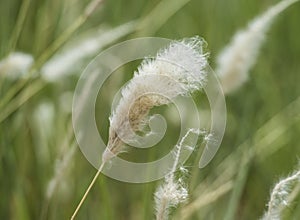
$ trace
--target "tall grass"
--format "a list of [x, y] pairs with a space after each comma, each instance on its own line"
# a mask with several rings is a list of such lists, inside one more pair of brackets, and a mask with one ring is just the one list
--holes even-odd
[[[148, 1], [144, 0], [115, 1], [24, 0], [0, 1], [0, 162], [0, 219], [68, 219], [72, 214], [85, 189], [96, 172], [77, 148], [72, 132], [71, 117], [71, 102], [65, 94], [72, 95], [80, 73], [93, 56], [114, 43], [137, 36], [155, 36], [179, 39], [196, 35], [203, 36], [208, 43], [207, 49], [210, 53], [210, 64], [215, 68], [213, 61], [238, 30], [258, 15], [262, 14], [280, 1], [211, 1], [179, 0]], [[272, 198], [277, 197], [276, 190], [269, 203], [270, 191], [280, 176], [287, 176], [294, 168], [299, 156], [300, 107], [299, 96], [300, 69], [298, 60], [300, 56], [299, 3], [295, 3], [278, 16], [269, 27], [267, 35], [255, 62], [251, 67], [248, 80], [227, 97], [228, 122], [225, 136], [221, 148], [212, 162], [203, 169], [199, 170], [197, 164], [202, 147], [199, 142], [199, 153], [194, 153], [183, 168], [190, 170], [188, 177], [188, 200], [176, 209], [171, 209], [173, 219], [259, 219], [265, 212], [267, 203], [272, 204]], [[154, 190], [161, 185], [160, 181], [144, 184], [122, 183], [100, 174], [76, 219], [154, 219]], [[104, 139], [108, 140], [109, 118], [112, 94], [131, 77], [138, 64], [133, 62], [118, 70], [118, 78], [113, 75], [105, 84], [107, 91], [98, 93], [100, 101], [96, 103], [98, 130]], [[150, 161], [161, 157], [175, 144], [174, 135], [179, 129], [171, 122], [166, 136], [160, 145], [151, 149], [143, 150], [144, 159]], [[281, 213], [282, 219], [300, 219], [299, 187], [297, 183], [290, 193], [288, 208]], [[3, 64], [14, 54], [22, 54], [30, 57], [30, 62], [16, 62], [3, 68]], [[205, 108], [207, 100], [199, 92], [193, 95], [199, 102], [199, 109]], [[127, 155], [133, 161], [140, 157], [140, 150]], [[170, 111], [162, 107], [156, 111], [169, 116]], [[12, 68], [14, 74], [8, 76], [7, 67]], [[91, 50], [85, 45], [92, 45]]]

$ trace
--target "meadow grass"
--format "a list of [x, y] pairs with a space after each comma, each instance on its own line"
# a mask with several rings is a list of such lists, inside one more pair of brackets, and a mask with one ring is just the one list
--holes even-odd
[[[98, 5], [100, 1], [38, 0], [5, 0], [0, 2], [0, 62], [10, 55], [18, 51], [31, 55], [34, 61], [30, 69], [25, 73], [10, 78], [10, 71], [15, 71], [18, 65], [11, 65], [9, 70], [0, 68], [0, 219], [69, 219], [96, 171], [80, 152], [72, 131], [71, 116], [72, 94], [79, 76], [85, 67], [94, 56], [115, 43], [135, 37], [149, 36], [166, 37], [176, 40], [197, 35], [202, 36], [208, 44], [207, 49], [210, 54], [209, 62], [214, 70], [217, 66], [217, 57], [238, 30], [245, 28], [251, 20], [280, 1], [263, 0], [245, 1], [232, 0], [226, 1], [167, 0], [159, 1], [133, 0], [123, 1], [119, 0], [105, 1]], [[197, 167], [200, 152], [192, 155], [185, 165], [189, 172], [188, 181], [189, 199], [171, 212], [173, 219], [260, 219], [267, 210], [270, 194], [277, 181], [289, 175], [297, 167], [300, 151], [299, 144], [300, 120], [300, 71], [299, 60], [300, 54], [299, 3], [295, 3], [279, 15], [270, 26], [255, 63], [249, 71], [248, 80], [236, 91], [226, 96], [227, 114], [227, 129], [220, 149], [210, 164], [202, 170]], [[155, 219], [154, 191], [163, 183], [159, 181], [143, 184], [133, 184], [120, 182], [100, 174], [88, 197], [78, 213], [77, 219], [137, 219]], [[98, 129], [104, 139], [108, 140], [109, 120], [112, 94], [106, 92], [96, 104]], [[177, 133], [177, 128], [171, 126], [161, 145], [145, 151], [145, 158], [150, 161], [158, 158], [175, 144], [172, 133]], [[130, 63], [120, 70], [122, 77], [111, 77], [105, 85], [112, 93], [121, 85], [131, 78], [138, 64]], [[299, 183], [291, 192], [292, 201], [282, 213], [282, 219], [300, 219]], [[59, 77], [45, 78], [46, 64], [52, 64], [53, 68], [46, 74], [51, 74], [59, 63], [51, 62], [68, 56], [72, 57], [63, 62], [77, 63], [62, 70]], [[91, 39], [95, 39], [97, 50], [84, 50], [79, 57], [67, 55]], [[169, 112], [165, 107], [157, 110], [163, 115]], [[134, 153], [127, 158], [134, 160], [138, 155]], [[205, 102], [201, 94], [195, 93], [196, 97]], [[199, 140], [199, 151], [203, 147]]]

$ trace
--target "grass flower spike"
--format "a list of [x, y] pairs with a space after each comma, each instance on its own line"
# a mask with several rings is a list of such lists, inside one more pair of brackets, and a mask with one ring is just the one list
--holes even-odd
[[[170, 173], [165, 177], [164, 184], [159, 187], [155, 193], [156, 218], [156, 220], [164, 220], [168, 219], [170, 213], [170, 209], [175, 207], [181, 203], [184, 203], [188, 198], [188, 191], [184, 183], [180, 181], [175, 178], [175, 173], [177, 169], [178, 164], [181, 153], [183, 147], [185, 147], [184, 143], [187, 137], [192, 133], [199, 135], [200, 133], [198, 130], [190, 129], [186, 134], [181, 140], [179, 144], [176, 146], [176, 150], [174, 158], [174, 162], [173, 167]], [[183, 168], [179, 170], [184, 170]]]
[[225, 93], [229, 93], [235, 90], [241, 86], [247, 79], [249, 70], [252, 68], [256, 61], [261, 47], [266, 35], [266, 33], [269, 29], [273, 21], [276, 17], [278, 15], [288, 7], [299, 0], [283, 0], [269, 9], [263, 14], [252, 21], [245, 30], [242, 30], [236, 33], [231, 42], [220, 54], [217, 61], [217, 69], [216, 71], [220, 77], [224, 92]]
[[290, 203], [290, 197], [295, 185], [300, 183], [300, 170], [299, 170], [290, 176], [278, 182], [275, 186], [271, 194], [270, 200], [268, 204], [268, 209], [264, 216], [261, 220], [280, 220], [281, 218], [281, 214], [285, 207], [287, 207]]
[[134, 76], [128, 84], [122, 91], [122, 98], [110, 118], [110, 123], [109, 140], [107, 148], [103, 155], [103, 163], [124, 150], [124, 143], [120, 138], [131, 139], [129, 131], [131, 129], [135, 132], [141, 129], [144, 120], [151, 108], [165, 104], [167, 104], [171, 101], [162, 96], [164, 95], [169, 98], [173, 98], [180, 95], [186, 95], [196, 90], [200, 89], [204, 86], [206, 79], [206, 73], [205, 68], [207, 65], [207, 56], [202, 51], [202, 47], [203, 41], [197, 37], [174, 42], [169, 47], [164, 49], [158, 53], [155, 59], [146, 59], [134, 74]]

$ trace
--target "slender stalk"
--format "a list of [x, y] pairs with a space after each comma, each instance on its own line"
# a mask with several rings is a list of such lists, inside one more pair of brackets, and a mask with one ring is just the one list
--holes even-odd
[[233, 187], [231, 196], [227, 210], [224, 220], [228, 220], [235, 219], [235, 216], [240, 203], [240, 201], [246, 182], [249, 172], [250, 164], [251, 160], [253, 157], [253, 153], [250, 147], [250, 150], [246, 151], [246, 153], [244, 153], [242, 161], [242, 165], [239, 170]]
[[34, 69], [39, 69], [46, 61], [48, 59], [69, 39], [75, 32], [91, 15], [103, 1], [104, 0], [93, 0], [95, 1], [91, 1], [89, 5], [87, 5], [84, 11], [84, 13], [79, 16], [71, 25], [71, 26], [62, 33], [59, 38], [54, 41], [39, 58], [36, 62], [33, 68]]
[[44, 88], [45, 84], [43, 81], [38, 80], [33, 82], [32, 82], [31, 86], [27, 87], [22, 93], [13, 99], [12, 100], [4, 109], [1, 109], [0, 114], [0, 123], [3, 121], [12, 113], [22, 105], [29, 99], [34, 95], [38, 93], [40, 90]]
[[79, 210], [86, 198], [88, 194], [95, 182], [102, 170], [105, 164], [105, 162], [102, 162], [102, 163], [99, 168], [93, 179], [88, 187], [86, 191], [76, 208], [71, 218], [71, 220], [75, 220], [74, 219], [76, 216]]
[[27, 78], [23, 79], [21, 79], [12, 87], [6, 92], [4, 97], [1, 98], [0, 106], [0, 110], [3, 106], [7, 105], [8, 102], [25, 86], [28, 81], [29, 83], [29, 79]]
[[10, 46], [9, 50], [12, 51], [14, 51], [17, 43], [24, 24], [26, 15], [30, 4], [30, 0], [23, 0], [22, 3], [18, 17], [15, 27], [12, 34], [11, 40], [9, 46]]
[[150, 35], [156, 32], [162, 25], [166, 23], [167, 20], [171, 17], [189, 2], [191, 1], [189, 0], [179, 0], [175, 1], [171, 0], [163, 0], [158, 3], [150, 13], [146, 16], [142, 20], [138, 25], [137, 28], [138, 32], [138, 36], [141, 36]]

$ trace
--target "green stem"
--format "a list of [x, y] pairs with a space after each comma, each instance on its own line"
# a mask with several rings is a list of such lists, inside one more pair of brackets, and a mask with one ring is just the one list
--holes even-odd
[[0, 114], [0, 123], [4, 120], [17, 109], [22, 105], [29, 99], [39, 91], [45, 86], [44, 82], [37, 80], [28, 87], [18, 96], [12, 100], [9, 104]]
[[33, 69], [38, 69], [58, 50], [78, 29], [92, 14], [103, 1], [104, 0], [93, 0], [95, 1], [91, 1], [89, 5], [87, 5], [84, 11], [84, 13], [79, 16], [70, 27], [61, 34], [45, 51], [38, 59], [35, 63], [33, 67]]
[[236, 212], [239, 205], [239, 202], [244, 188], [246, 183], [247, 178], [249, 171], [250, 162], [253, 157], [253, 153], [250, 148], [250, 150], [245, 152], [242, 161], [242, 165], [239, 171], [234, 185], [229, 203], [226, 214], [224, 219], [227, 220], [231, 220], [235, 219]]
[[26, 15], [30, 4], [30, 0], [23, 0], [20, 10], [15, 27], [13, 31], [11, 39], [9, 44], [10, 46], [10, 51], [14, 51], [19, 38], [21, 32], [24, 25]]

